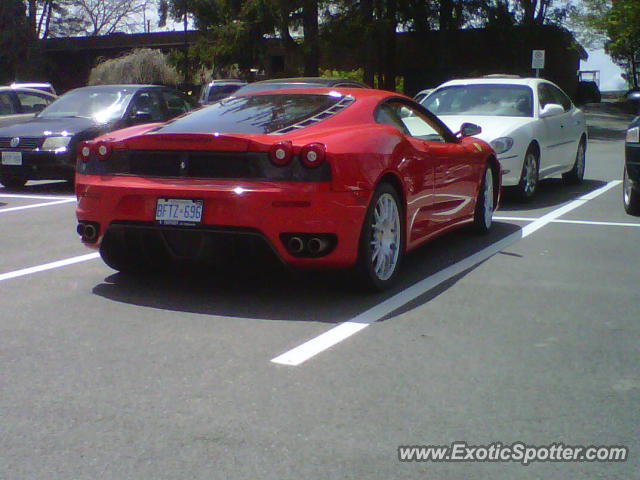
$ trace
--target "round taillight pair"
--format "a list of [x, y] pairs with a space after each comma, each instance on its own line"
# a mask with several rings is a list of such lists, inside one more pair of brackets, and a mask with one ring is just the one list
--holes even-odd
[[83, 162], [87, 162], [90, 160], [92, 153], [96, 156], [98, 160], [103, 161], [107, 160], [111, 153], [112, 149], [109, 143], [103, 142], [98, 142], [94, 144], [87, 142], [81, 142], [78, 146], [78, 156]]
[[[324, 162], [326, 155], [326, 149], [324, 145], [320, 143], [310, 143], [301, 148], [299, 154], [300, 158], [304, 165], [313, 168], [318, 166]], [[293, 147], [291, 142], [288, 141], [284, 142], [280, 142], [272, 146], [269, 153], [270, 159], [273, 164], [279, 166], [284, 166], [290, 163], [293, 158]]]

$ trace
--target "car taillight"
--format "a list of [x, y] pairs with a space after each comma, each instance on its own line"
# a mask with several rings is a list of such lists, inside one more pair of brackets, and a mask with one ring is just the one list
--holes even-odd
[[91, 154], [91, 150], [90, 145], [88, 142], [80, 142], [77, 149], [77, 153], [80, 160], [84, 162], [88, 162], [90, 158]]
[[326, 153], [326, 148], [324, 144], [318, 143], [311, 143], [301, 148], [300, 153], [300, 157], [302, 161], [306, 166], [311, 167], [316, 167], [320, 165], [325, 161]]
[[112, 149], [109, 143], [103, 142], [99, 142], [94, 146], [95, 150], [98, 160], [103, 161], [107, 160], [109, 158]]
[[291, 162], [293, 155], [293, 148], [291, 142], [285, 141], [284, 142], [280, 142], [272, 146], [270, 150], [269, 155], [271, 161], [274, 165], [281, 166], [287, 165]]

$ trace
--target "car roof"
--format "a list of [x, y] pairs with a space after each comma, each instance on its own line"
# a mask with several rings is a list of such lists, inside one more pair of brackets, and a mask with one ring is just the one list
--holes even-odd
[[506, 76], [490, 76], [488, 77], [457, 79], [451, 80], [444, 83], [437, 87], [438, 89], [446, 86], [465, 85], [477, 85], [485, 84], [498, 85], [502, 84], [507, 85], [520, 85], [533, 87], [541, 83], [552, 83], [547, 80], [540, 78], [504, 77]]
[[0, 92], [9, 91], [18, 91], [28, 93], [41, 94], [47, 95], [52, 97], [56, 97], [56, 95], [48, 91], [37, 89], [19, 86], [11, 87], [13, 86], [0, 86]]
[[[344, 96], [349, 95], [357, 99], [373, 98], [377, 98], [381, 99], [393, 97], [402, 98], [406, 100], [413, 100], [401, 93], [369, 88], [347, 87], [331, 87], [318, 85], [302, 88], [294, 88], [267, 90], [262, 90], [254, 92], [241, 93], [237, 96], [271, 95], [314, 94], [328, 94], [336, 92]], [[236, 96], [234, 93], [232, 97]]]
[[258, 81], [252, 84], [267, 84], [272, 83], [276, 84], [297, 83], [303, 83], [316, 84], [330, 86], [341, 83], [349, 83], [366, 87], [366, 85], [359, 81], [346, 78], [332, 77], [296, 77], [292, 78], [281, 78]]
[[244, 85], [248, 83], [246, 81], [238, 79], [215, 79], [211, 81], [206, 84], [210, 86], [217, 85]]
[[72, 91], [97, 91], [95, 92], [104, 91], [108, 92], [112, 91], [127, 90], [136, 91], [144, 89], [171, 89], [171, 87], [166, 87], [161, 85], [133, 84], [115, 84], [111, 85], [96, 85], [81, 87], [71, 90]]

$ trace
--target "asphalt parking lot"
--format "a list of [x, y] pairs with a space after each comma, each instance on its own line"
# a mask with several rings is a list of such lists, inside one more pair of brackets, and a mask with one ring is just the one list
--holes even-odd
[[[4, 479], [510, 479], [632, 479], [640, 469], [640, 343], [639, 272], [640, 218], [625, 215], [621, 202], [624, 128], [630, 119], [604, 106], [590, 108], [586, 182], [570, 188], [558, 180], [545, 181], [534, 203], [523, 205], [505, 198], [491, 234], [481, 238], [461, 231], [444, 237], [407, 256], [398, 288], [381, 295], [355, 293], [341, 274], [290, 275], [257, 269], [226, 273], [224, 277], [183, 275], [138, 279], [116, 274], [80, 244], [75, 229], [73, 188], [65, 183], [31, 182], [23, 192], [0, 191], [0, 477]], [[474, 445], [521, 442], [531, 445], [622, 445], [630, 448], [627, 462], [583, 463], [537, 462], [525, 467], [517, 463], [399, 462], [399, 445], [448, 445], [457, 440]]]

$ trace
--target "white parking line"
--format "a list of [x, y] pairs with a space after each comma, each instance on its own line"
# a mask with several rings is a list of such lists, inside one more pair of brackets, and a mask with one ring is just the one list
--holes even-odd
[[15, 211], [41, 207], [76, 202], [75, 197], [70, 199], [66, 199], [41, 203], [26, 205], [15, 207], [4, 208], [0, 208], [0, 213], [5, 213]]
[[[640, 227], [640, 223], [620, 222], [589, 221], [583, 220], [571, 220], [557, 219], [552, 221], [552, 223], [575, 224], [587, 225], [606, 226], [636, 227]], [[537, 220], [537, 218], [519, 217], [500, 216], [496, 216], [493, 220], [504, 221], [520, 221], [531, 222]]]
[[5, 273], [0, 275], [0, 281], [7, 280], [44, 271], [66, 266], [86, 261], [95, 259], [99, 257], [99, 253], [95, 252], [89, 254], [73, 257], [36, 266]]
[[18, 198], [27, 199], [50, 200], [71, 199], [75, 200], [77, 198], [74, 196], [68, 196], [70, 195], [62, 196], [57, 196], [51, 195], [47, 196], [43, 195], [15, 194], [0, 194], [0, 198]]
[[528, 225], [480, 251], [422, 280], [348, 321], [343, 322], [320, 335], [272, 359], [271, 362], [289, 366], [298, 366], [311, 358], [341, 342], [380, 319], [393, 312], [437, 286], [489, 258], [508, 246], [533, 233], [559, 217], [583, 205], [621, 183], [621, 180], [615, 180], [598, 189], [536, 219], [532, 219]]

